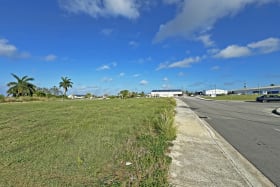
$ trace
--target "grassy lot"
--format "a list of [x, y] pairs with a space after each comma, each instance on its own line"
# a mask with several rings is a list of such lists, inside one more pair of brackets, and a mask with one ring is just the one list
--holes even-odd
[[259, 96], [257, 95], [225, 95], [223, 96], [211, 97], [207, 97], [205, 96], [204, 98], [216, 100], [226, 100], [241, 101], [254, 101], [257, 99], [255, 98]]
[[171, 99], [132, 99], [122, 100], [117, 99], [113, 100], [91, 101], [54, 101], [42, 102], [10, 103], [0, 104], [0, 186], [167, 186], [167, 172], [170, 159], [165, 154], [171, 139], [175, 138], [176, 131], [172, 125], [173, 121], [175, 101]]

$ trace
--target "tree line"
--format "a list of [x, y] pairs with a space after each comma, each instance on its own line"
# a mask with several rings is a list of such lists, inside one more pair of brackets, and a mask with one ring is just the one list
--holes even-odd
[[20, 77], [15, 74], [11, 74], [15, 79], [15, 81], [10, 82], [6, 85], [9, 87], [7, 91], [8, 96], [16, 97], [27, 96], [32, 96], [35, 94], [38, 96], [44, 96], [51, 95], [58, 96], [62, 94], [62, 92], [61, 92], [59, 88], [63, 89], [64, 91], [62, 96], [66, 96], [68, 89], [72, 87], [73, 83], [70, 78], [66, 77], [61, 77], [61, 81], [59, 83], [59, 87], [60, 88], [57, 87], [55, 86], [49, 89], [47, 88], [42, 88], [38, 87], [32, 83], [30, 82], [34, 81], [34, 78], [26, 76]]
[[[10, 74], [14, 77], [15, 81], [10, 82], [6, 85], [9, 87], [7, 91], [7, 95], [9, 96], [16, 97], [27, 96], [31, 96], [35, 95], [40, 97], [53, 96], [59, 96], [63, 95], [65, 98], [69, 88], [73, 87], [73, 83], [70, 78], [66, 77], [61, 77], [61, 81], [59, 82], [59, 86], [54, 86], [51, 88], [43, 88], [39, 87], [32, 83], [33, 80], [34, 82], [34, 78], [26, 76], [20, 77], [15, 74]], [[139, 93], [137, 92], [132, 92], [128, 90], [121, 90], [116, 97], [123, 98], [145, 97], [145, 93], [143, 91]], [[92, 97], [91, 93], [87, 93], [84, 97], [88, 98]], [[59, 89], [63, 88], [63, 92]]]

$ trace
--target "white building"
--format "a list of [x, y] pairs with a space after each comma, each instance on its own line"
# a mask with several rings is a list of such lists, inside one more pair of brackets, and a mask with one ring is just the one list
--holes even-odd
[[67, 96], [69, 97], [67, 98], [74, 99], [84, 99], [85, 97], [85, 95], [76, 95], [72, 94]]
[[205, 95], [215, 97], [217, 95], [223, 95], [223, 94], [227, 95], [228, 93], [228, 91], [227, 90], [217, 89], [213, 89], [211, 90], [204, 90], [203, 93]]
[[181, 90], [152, 90], [151, 95], [150, 93], [151, 97], [172, 97], [181, 96], [183, 95], [183, 91]]

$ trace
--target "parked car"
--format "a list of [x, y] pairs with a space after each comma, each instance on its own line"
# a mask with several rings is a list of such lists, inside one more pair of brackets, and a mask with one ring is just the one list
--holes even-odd
[[280, 101], [280, 96], [278, 95], [263, 95], [261, 96], [256, 98], [256, 101], [261, 102], [267, 102]]

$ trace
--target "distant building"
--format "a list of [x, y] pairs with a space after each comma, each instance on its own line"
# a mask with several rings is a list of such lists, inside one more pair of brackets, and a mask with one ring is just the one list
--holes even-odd
[[152, 90], [150, 96], [153, 97], [170, 97], [183, 96], [183, 91], [178, 89], [175, 89], [171, 90]]
[[85, 97], [85, 95], [76, 95], [72, 94], [68, 96], [68, 98], [73, 99], [84, 99]]
[[227, 90], [217, 89], [214, 89], [210, 90], [205, 90], [203, 91], [203, 95], [210, 96], [214, 97], [218, 95], [225, 95], [223, 94], [227, 95], [228, 93], [228, 91]]
[[233, 93], [238, 94], [262, 94], [260, 95], [267, 94], [279, 94], [280, 92], [280, 86], [268, 86], [266, 87], [249, 88], [245, 88], [237, 90], [233, 90]]

